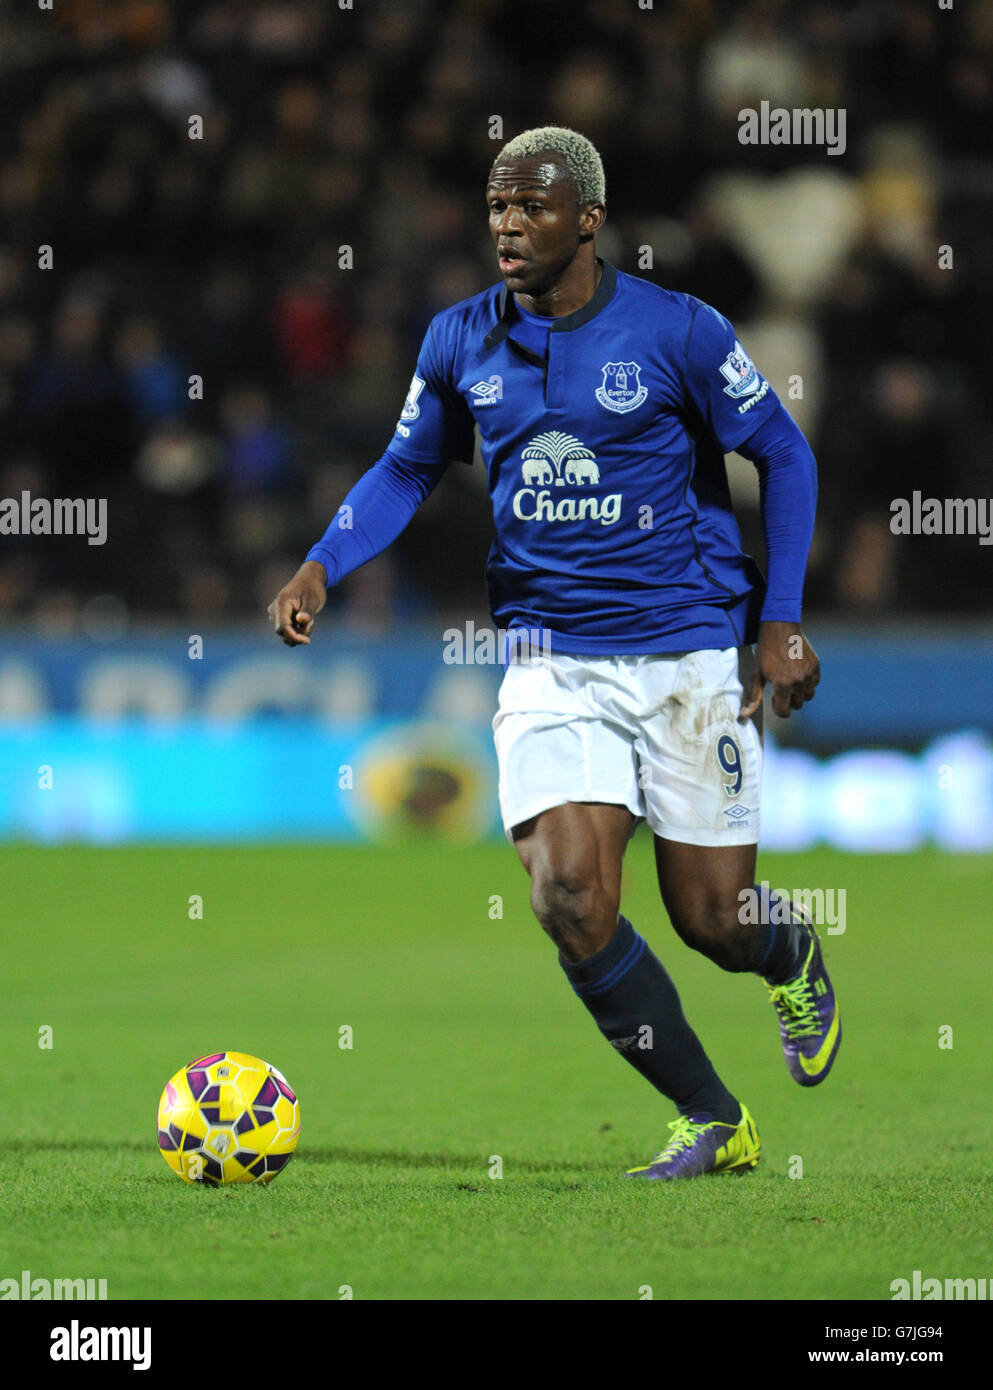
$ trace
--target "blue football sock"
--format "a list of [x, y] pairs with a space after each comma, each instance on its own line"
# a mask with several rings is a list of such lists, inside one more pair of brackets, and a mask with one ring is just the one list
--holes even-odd
[[664, 967], [623, 915], [614, 936], [598, 953], [580, 962], [571, 962], [559, 957], [563, 970], [605, 1037], [656, 1089], [676, 1103], [679, 1113], [695, 1118], [704, 1115], [731, 1125], [740, 1123], [741, 1107], [718, 1077], [699, 1040], [687, 1022], [674, 985]]
[[761, 885], [752, 885], [759, 898], [759, 927], [753, 969], [771, 984], [782, 984], [796, 976], [802, 967], [810, 947], [810, 927], [805, 920], [801, 911], [794, 906], [787, 895], [770, 890]]

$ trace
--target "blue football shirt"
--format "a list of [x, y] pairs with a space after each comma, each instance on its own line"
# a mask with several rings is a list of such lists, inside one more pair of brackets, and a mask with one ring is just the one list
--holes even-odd
[[522, 315], [507, 288], [497, 285], [436, 315], [429, 327], [389, 453], [433, 484], [451, 461], [472, 459], [474, 428], [478, 428], [493, 510], [495, 537], [486, 565], [490, 607], [498, 628], [546, 629], [553, 651], [578, 654], [659, 653], [735, 646], [754, 641], [766, 584], [743, 547], [731, 504], [723, 455], [745, 442], [780, 407], [777, 397], [738, 342], [730, 322], [704, 302], [623, 273], [604, 261], [599, 286], [590, 302], [568, 316], [546, 320]]

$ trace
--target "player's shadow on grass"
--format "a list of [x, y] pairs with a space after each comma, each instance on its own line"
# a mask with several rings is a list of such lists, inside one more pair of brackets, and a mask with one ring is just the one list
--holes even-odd
[[11, 1139], [4, 1141], [0, 1153], [0, 1159], [6, 1155], [51, 1152], [69, 1153], [76, 1152], [148, 1152], [149, 1142], [128, 1141], [67, 1139], [68, 1140], [45, 1140]]
[[[305, 1148], [295, 1155], [294, 1161], [303, 1163], [340, 1162], [393, 1166], [406, 1169], [462, 1169], [475, 1172], [488, 1167], [488, 1154], [426, 1153], [370, 1149], [329, 1147], [325, 1148]], [[4, 1143], [0, 1156], [48, 1152], [67, 1153], [134, 1153], [147, 1154], [155, 1148], [147, 1142], [125, 1142], [102, 1139], [32, 1140], [14, 1139]], [[599, 1174], [603, 1172], [603, 1160], [565, 1160], [561, 1157], [549, 1156], [545, 1161], [518, 1159], [504, 1152], [504, 1163], [517, 1172], [541, 1174], [566, 1170]]]
[[[477, 1171], [488, 1168], [489, 1155], [484, 1153], [465, 1154], [447, 1153], [414, 1153], [401, 1151], [327, 1148], [302, 1151], [297, 1157], [301, 1162], [342, 1162], [391, 1165], [403, 1168], [453, 1168]], [[603, 1160], [565, 1160], [561, 1157], [550, 1156], [544, 1161], [518, 1159], [505, 1152], [502, 1156], [505, 1167], [512, 1167], [515, 1172], [537, 1173], [560, 1172], [564, 1170], [598, 1173], [603, 1172]]]

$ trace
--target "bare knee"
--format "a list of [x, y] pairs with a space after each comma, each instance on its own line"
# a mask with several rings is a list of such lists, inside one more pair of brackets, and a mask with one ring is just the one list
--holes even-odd
[[604, 947], [617, 929], [623, 854], [631, 832], [632, 816], [626, 806], [603, 803], [563, 803], [514, 828], [513, 838], [519, 857], [531, 880], [531, 904], [534, 914], [567, 961], [585, 960]]
[[545, 865], [532, 872], [531, 891], [531, 905], [536, 918], [567, 959], [582, 960], [601, 949], [609, 940], [617, 926], [618, 901], [615, 895], [609, 892], [595, 871], [568, 867]]

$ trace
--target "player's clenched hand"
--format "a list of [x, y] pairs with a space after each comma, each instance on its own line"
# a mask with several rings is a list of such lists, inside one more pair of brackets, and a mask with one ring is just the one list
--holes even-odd
[[795, 624], [784, 622], [761, 622], [759, 629], [755, 666], [750, 689], [746, 692], [739, 716], [745, 718], [753, 714], [761, 703], [764, 683], [768, 681], [772, 689], [772, 707], [775, 714], [785, 717], [814, 697], [814, 690], [820, 679], [820, 662], [815, 651]]
[[283, 587], [269, 606], [267, 611], [276, 633], [287, 645], [309, 644], [314, 620], [325, 604], [327, 575], [323, 565], [315, 561], [306, 561], [290, 582]]

